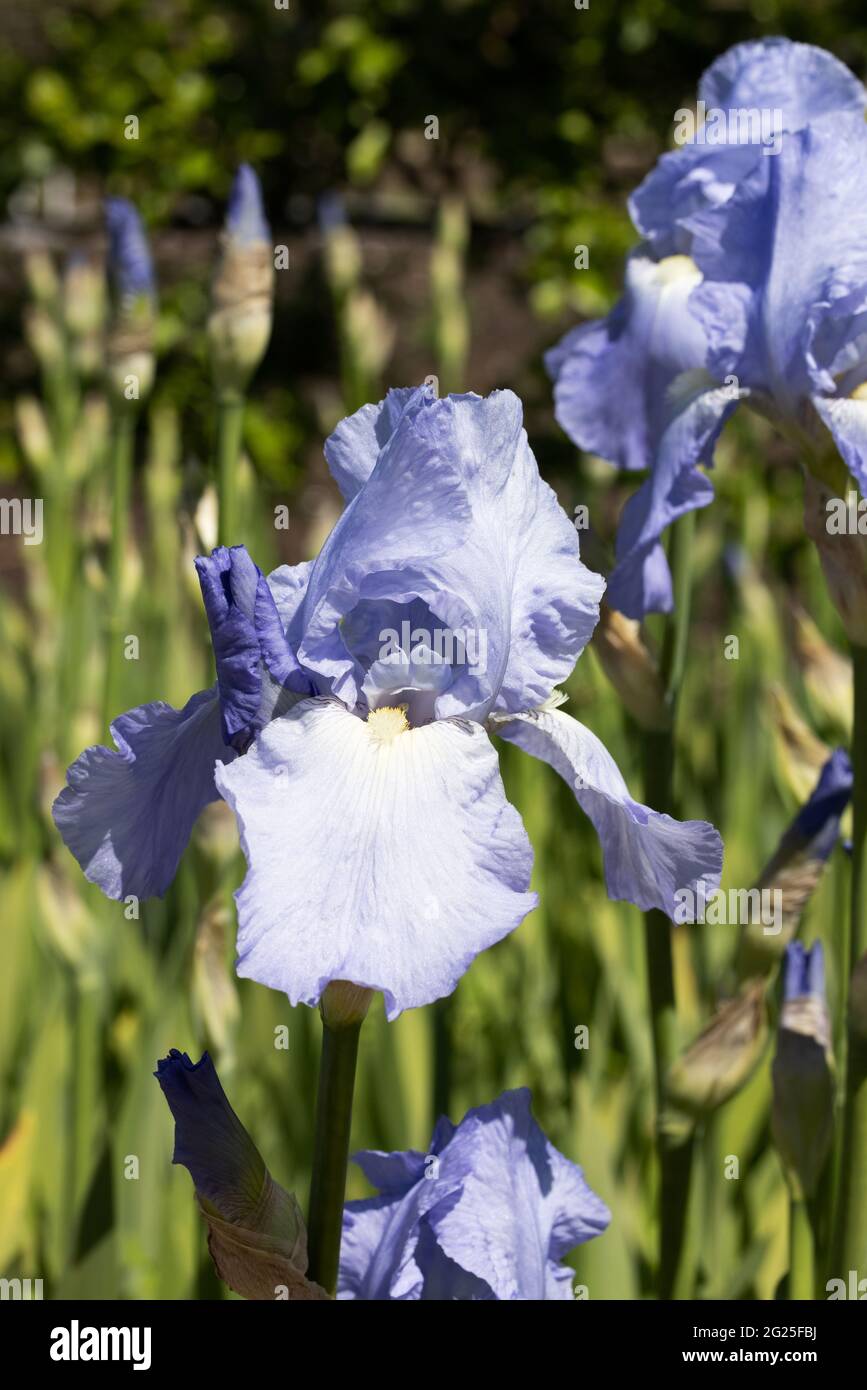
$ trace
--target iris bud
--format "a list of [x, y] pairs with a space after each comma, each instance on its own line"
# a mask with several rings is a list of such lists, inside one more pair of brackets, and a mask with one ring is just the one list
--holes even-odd
[[853, 490], [853, 483], [841, 460], [834, 460], [834, 485], [810, 472], [805, 474], [805, 531], [816, 546], [830, 596], [839, 614], [849, 640], [856, 646], [867, 646], [867, 537], [856, 530], [830, 534], [828, 528], [828, 502], [835, 498], [844, 497]]
[[196, 1064], [175, 1048], [158, 1063], [156, 1075], [176, 1122], [173, 1162], [185, 1165], [190, 1172], [209, 1231], [209, 1249], [219, 1276], [236, 1292], [251, 1300], [283, 1299], [307, 1301], [328, 1298], [327, 1293], [304, 1277], [307, 1266], [306, 1232], [301, 1211], [294, 1197], [275, 1183], [253, 1141], [231, 1107], [208, 1053]]
[[835, 1079], [830, 1022], [825, 998], [823, 950], [819, 942], [807, 951], [800, 942], [793, 942], [787, 949], [783, 1003], [773, 1070], [772, 1132], [796, 1200], [813, 1196], [832, 1142], [835, 1092]]
[[751, 922], [745, 925], [739, 946], [738, 973], [741, 979], [769, 972], [796, 933], [806, 904], [818, 885], [828, 859], [839, 837], [840, 821], [851, 796], [853, 777], [849, 757], [843, 749], [837, 749], [826, 761], [811, 795], [785, 832], [774, 854], [762, 873], [756, 886], [762, 892], [779, 893], [781, 904], [777, 931], [769, 932], [766, 923]]
[[265, 353], [271, 333], [274, 268], [270, 229], [265, 218], [259, 181], [250, 165], [242, 164], [237, 171], [230, 195], [225, 226], [221, 239], [221, 254], [212, 286], [212, 306], [207, 329], [212, 373], [218, 394], [241, 393]]
[[133, 205], [124, 198], [106, 199], [106, 218], [109, 235], [109, 269], [115, 292], [115, 313], [108, 344], [108, 380], [116, 401], [138, 401], [145, 398], [152, 386], [155, 368], [153, 348], [156, 310], [155, 282], [149, 248], [139, 216]]
[[600, 606], [600, 618], [592, 639], [592, 646], [606, 674], [628, 712], [644, 730], [663, 731], [670, 726], [671, 714], [665, 699], [665, 690], [656, 662], [642, 637], [640, 623], [611, 608], [603, 601]]
[[764, 981], [747, 982], [738, 996], [723, 1003], [710, 1023], [672, 1067], [667, 1078], [667, 1097], [672, 1107], [694, 1117], [708, 1114], [724, 1103], [742, 1087], [761, 1058], [767, 1039], [767, 1032]]

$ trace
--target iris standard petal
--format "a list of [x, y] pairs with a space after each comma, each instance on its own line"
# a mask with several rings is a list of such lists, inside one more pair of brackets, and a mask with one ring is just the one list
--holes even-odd
[[783, 131], [796, 131], [822, 115], [849, 110], [863, 114], [867, 106], [867, 91], [846, 65], [824, 49], [782, 38], [769, 38], [737, 44], [716, 59], [699, 81], [699, 96], [709, 108], [728, 110], [761, 107], [781, 110]]
[[[550, 1144], [532, 1116], [528, 1090], [506, 1091], [495, 1103], [472, 1110], [439, 1146], [435, 1142], [422, 1170], [407, 1162], [404, 1188], [393, 1184], [386, 1195], [345, 1206], [340, 1298], [500, 1300], [570, 1299], [572, 1272], [559, 1263], [566, 1251], [604, 1231], [611, 1217], [605, 1205], [588, 1187], [581, 1171]], [[415, 1154], [390, 1156], [415, 1159]], [[370, 1155], [357, 1155], [363, 1163]]]
[[[725, 125], [725, 143], [712, 143], [707, 132], [661, 158], [630, 199], [630, 211], [636, 227], [661, 256], [680, 251], [695, 256], [707, 274], [708, 266], [700, 257], [714, 246], [721, 257], [729, 252], [729, 278], [753, 279], [734, 267], [730, 258], [747, 256], [758, 269], [763, 254], [760, 238], [730, 235], [736, 218], [766, 189], [773, 162], [785, 145], [787, 136], [822, 116], [849, 112], [862, 117], [867, 100], [863, 86], [845, 66], [824, 50], [778, 38], [738, 44], [719, 57], [700, 81], [699, 96], [711, 117], [721, 112], [741, 117]], [[754, 129], [762, 114], [773, 119], [777, 154], [766, 153]]]
[[470, 1112], [456, 1132], [441, 1164], [441, 1171], [454, 1165], [465, 1171], [459, 1201], [430, 1211], [430, 1225], [443, 1252], [462, 1269], [484, 1281], [499, 1300], [571, 1298], [571, 1279], [550, 1283], [549, 1272], [569, 1249], [603, 1232], [611, 1219], [606, 1206], [589, 1188], [580, 1169], [553, 1148], [531, 1115], [529, 1090], [506, 1091], [497, 1102]]
[[602, 847], [607, 889], [611, 899], [630, 901], [643, 910], [657, 908], [675, 920], [676, 892], [685, 889], [708, 896], [718, 886], [722, 865], [722, 843], [715, 828], [703, 821], [680, 822], [634, 801], [613, 758], [594, 734], [568, 715], [555, 710], [528, 714], [513, 721], [496, 721], [496, 733], [549, 764], [570, 784], [580, 805], [596, 827]]
[[88, 878], [110, 898], [161, 896], [171, 883], [197, 816], [204, 806], [220, 797], [214, 782], [215, 761], [235, 756], [223, 743], [217, 688], [194, 695], [180, 711], [160, 701], [142, 706], [119, 717], [110, 727], [116, 750], [100, 746], [88, 748], [67, 771], [68, 785], [57, 798], [51, 811], [60, 834]]
[[249, 871], [238, 894], [238, 973], [285, 992], [293, 1003], [315, 1004], [329, 980], [342, 979], [384, 992], [388, 1018], [450, 993], [475, 956], [516, 928], [537, 901], [528, 889], [533, 854], [518, 813], [506, 801], [494, 750], [481, 726], [444, 720], [416, 729], [401, 728], [402, 714], [383, 710], [364, 722], [332, 700], [304, 700], [264, 729], [244, 758], [217, 770], [218, 787], [237, 815]]
[[307, 561], [294, 566], [282, 565], [267, 575], [266, 585], [257, 589], [254, 611], [254, 622], [263, 660], [273, 679], [279, 684], [299, 694], [312, 694], [316, 692], [310, 673], [304, 672], [295, 653], [301, 638], [300, 613], [314, 562]]
[[[442, 627], [483, 638], [484, 660], [468, 664], [436, 698], [436, 716], [484, 719], [500, 693], [505, 709], [539, 702], [570, 670], [596, 623], [601, 583], [581, 566], [577, 536], [550, 489], [541, 481], [523, 429], [521, 404], [511, 392], [501, 391], [484, 398], [468, 394], [439, 400], [424, 392], [411, 393], [366, 482], [343, 515], [315, 565], [304, 606], [299, 661], [329, 681], [331, 692], [352, 708], [358, 701], [367, 671], [347, 645], [344, 624], [360, 604], [424, 602]], [[371, 451], [376, 437], [369, 417], [351, 428], [368, 432]]]
[[379, 455], [393, 434], [406, 407], [432, 397], [432, 393], [425, 387], [412, 388], [392, 388], [385, 399], [377, 404], [367, 404], [341, 422], [327, 440], [324, 447], [325, 456], [330, 470], [346, 502], [350, 501], [367, 481], [376, 465]]

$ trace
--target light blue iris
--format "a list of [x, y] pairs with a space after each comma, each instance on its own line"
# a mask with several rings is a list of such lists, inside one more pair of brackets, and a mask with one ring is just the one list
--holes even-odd
[[773, 154], [733, 119], [724, 144], [699, 137], [662, 157], [631, 199], [629, 210], [643, 241], [628, 264], [626, 295], [606, 320], [581, 326], [548, 354], [559, 422], [576, 443], [624, 467], [651, 471], [624, 510], [607, 601], [631, 617], [672, 609], [671, 579], [659, 536], [676, 517], [712, 501], [713, 486], [698, 466], [710, 464], [721, 429], [741, 400], [775, 422], [807, 460], [835, 444], [860, 488], [867, 486], [867, 402], [856, 393], [867, 374], [867, 92], [833, 56], [810, 46], [775, 39], [741, 44], [723, 55], [703, 77], [698, 93], [710, 112], [772, 112], [779, 135]]
[[92, 747], [75, 762], [54, 809], [56, 824], [87, 875], [110, 896], [162, 894], [170, 882], [199, 810], [222, 795], [236, 813], [249, 871], [237, 895], [239, 972], [311, 1005], [334, 978], [383, 991], [389, 1018], [449, 993], [477, 954], [515, 929], [537, 901], [529, 886], [533, 853], [519, 815], [506, 799], [491, 735], [503, 737], [552, 765], [567, 781], [600, 835], [609, 895], [673, 914], [678, 889], [712, 892], [722, 867], [720, 838], [707, 822], [677, 822], [634, 802], [612, 758], [592, 732], [560, 710], [556, 687], [566, 679], [594, 629], [604, 582], [581, 564], [576, 530], [539, 474], [523, 428], [521, 404], [509, 391], [437, 399], [423, 388], [395, 391], [342, 422], [325, 446], [327, 458], [347, 505], [316, 561], [262, 575], [243, 547], [222, 548], [197, 563], [217, 660], [217, 685], [178, 711], [158, 702], [123, 715], [112, 727], [118, 751]]

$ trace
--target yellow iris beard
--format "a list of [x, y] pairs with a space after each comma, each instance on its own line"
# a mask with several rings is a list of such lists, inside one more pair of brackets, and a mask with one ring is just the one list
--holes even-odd
[[384, 707], [370, 713], [367, 722], [371, 731], [382, 744], [390, 744], [396, 736], [410, 728], [406, 715], [408, 706], [404, 704], [396, 707]]

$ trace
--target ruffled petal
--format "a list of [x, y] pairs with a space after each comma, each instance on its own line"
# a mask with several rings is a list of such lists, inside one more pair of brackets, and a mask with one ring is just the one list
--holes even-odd
[[630, 901], [643, 910], [659, 909], [675, 921], [676, 895], [681, 889], [708, 895], [718, 886], [722, 865], [722, 844], [718, 833], [707, 821], [680, 822], [633, 801], [617, 765], [598, 738], [576, 720], [556, 710], [528, 714], [513, 721], [496, 722], [496, 732], [552, 766], [572, 787], [579, 803], [594, 825], [601, 841], [608, 894], [612, 899]]
[[326, 460], [345, 500], [349, 502], [367, 481], [376, 465], [380, 453], [395, 431], [401, 416], [408, 405], [432, 398], [432, 393], [425, 387], [412, 388], [392, 388], [382, 402], [366, 405], [342, 421], [327, 440], [324, 449]]
[[537, 901], [527, 890], [533, 855], [519, 816], [506, 800], [493, 748], [481, 727], [447, 720], [390, 735], [394, 717], [381, 712], [366, 723], [330, 700], [306, 700], [267, 726], [244, 758], [217, 770], [218, 787], [237, 815], [249, 871], [238, 894], [238, 973], [285, 992], [293, 1003], [315, 1004], [329, 980], [342, 979], [384, 992], [388, 1018], [451, 992], [476, 955], [516, 928]]
[[162, 701], [141, 706], [119, 717], [110, 727], [117, 750], [99, 746], [88, 748], [67, 771], [68, 785], [56, 799], [52, 811], [58, 830], [88, 878], [110, 898], [161, 896], [170, 885], [197, 816], [204, 806], [220, 797], [214, 782], [215, 761], [231, 759], [235, 754], [223, 744], [219, 701], [216, 688], [194, 695], [180, 712]]
[[506, 1091], [495, 1103], [470, 1111], [447, 1149], [445, 1167], [464, 1171], [459, 1201], [432, 1209], [428, 1219], [441, 1249], [457, 1266], [487, 1283], [497, 1300], [571, 1299], [571, 1280], [549, 1279], [551, 1270], [568, 1250], [603, 1232], [611, 1220], [607, 1207], [588, 1187], [580, 1168], [568, 1161], [551, 1145], [531, 1115], [529, 1090]]
[[195, 562], [209, 624], [215, 656], [225, 743], [243, 749], [254, 731], [261, 693], [261, 655], [253, 619], [258, 584], [263, 577], [243, 546], [220, 547], [214, 550], [210, 557], [197, 557]]
[[302, 670], [295, 654], [297, 620], [312, 565], [283, 566], [266, 579], [243, 546], [217, 547], [209, 557], [197, 557], [196, 562], [215, 654], [225, 742], [243, 752], [254, 735], [287, 701], [280, 699], [284, 689], [297, 695], [316, 693], [310, 675]]
[[308, 561], [292, 566], [280, 566], [268, 575], [266, 586], [258, 586], [254, 611], [254, 622], [263, 660], [273, 680], [282, 686], [299, 694], [317, 694], [311, 674], [302, 669], [296, 654], [301, 635], [300, 615], [314, 562]]
[[442, 627], [475, 636], [485, 658], [466, 665], [436, 698], [436, 717], [464, 716], [483, 720], [501, 690], [506, 708], [542, 699], [570, 671], [596, 620], [601, 583], [579, 563], [577, 534], [541, 479], [523, 430], [520, 401], [509, 391], [437, 399], [421, 390], [402, 397], [394, 429], [385, 441], [385, 411], [347, 427], [347, 437], [364, 434], [369, 451], [381, 444], [375, 466], [334, 530], [312, 572], [303, 613], [304, 634], [298, 652], [302, 665], [327, 680], [330, 692], [353, 709], [360, 701], [366, 670], [347, 644], [346, 622], [361, 604], [424, 602]]
[[[571, 1298], [571, 1271], [559, 1263], [569, 1249], [603, 1232], [611, 1218], [606, 1206], [588, 1187], [581, 1171], [550, 1144], [532, 1116], [528, 1090], [506, 1091], [496, 1102], [470, 1111], [458, 1126], [435, 1136], [431, 1149], [437, 1165], [419, 1172], [416, 1154], [394, 1154], [389, 1191], [377, 1198], [346, 1204], [341, 1262], [340, 1297], [374, 1299], [490, 1301], [495, 1300], [559, 1300]], [[394, 1179], [401, 1170], [406, 1175], [402, 1190]]]
[[769, 38], [737, 44], [716, 59], [700, 80], [699, 96], [710, 109], [735, 110], [742, 108], [769, 108], [781, 112], [781, 129], [795, 132], [822, 115], [849, 110], [863, 115], [867, 104], [867, 91], [846, 65], [824, 49], [782, 38]]
[[864, 88], [844, 65], [824, 50], [782, 39], [770, 39], [736, 45], [717, 59], [701, 80], [698, 94], [709, 112], [773, 112], [778, 153], [766, 155], [749, 122], [726, 124], [726, 143], [696, 140], [664, 155], [629, 200], [635, 226], [661, 256], [678, 251], [693, 255], [706, 273], [711, 273], [705, 257], [715, 252], [721, 260], [728, 254], [728, 271], [720, 270], [726, 278], [756, 281], [744, 268], [743, 256], [749, 257], [759, 277], [764, 251], [760, 236], [731, 235], [735, 223], [756, 209], [756, 198], [766, 193], [772, 166], [790, 134], [825, 116], [849, 113], [863, 118], [866, 101]]

